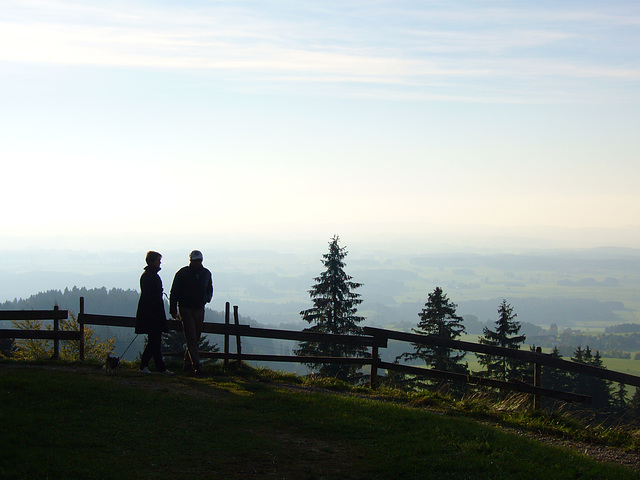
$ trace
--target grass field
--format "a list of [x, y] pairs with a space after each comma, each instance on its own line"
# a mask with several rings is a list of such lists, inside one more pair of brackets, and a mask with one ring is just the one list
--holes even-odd
[[305, 390], [295, 385], [285, 386], [262, 379], [220, 375], [199, 379], [182, 376], [140, 375], [133, 370], [122, 369], [115, 375], [106, 375], [95, 369], [8, 365], [0, 363], [0, 477], [4, 479], [141, 479], [209, 478], [348, 479], [550, 479], [638, 479], [637, 471], [605, 464], [465, 418], [453, 417], [399, 404], [355, 396]]
[[610, 370], [626, 373], [633, 375], [640, 376], [640, 360], [633, 360], [634, 357], [637, 352], [631, 352], [631, 359], [603, 358], [603, 363], [606, 368]]

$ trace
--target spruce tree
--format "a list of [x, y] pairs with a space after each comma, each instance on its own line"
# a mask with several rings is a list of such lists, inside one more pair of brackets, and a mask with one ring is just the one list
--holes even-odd
[[585, 350], [580, 346], [579, 346], [574, 350], [574, 354], [571, 358], [572, 361], [580, 363], [585, 363], [584, 354], [585, 354]]
[[637, 416], [635, 417], [640, 416], [640, 387], [636, 387], [635, 392], [627, 406], [629, 411], [634, 415]]
[[[590, 377], [590, 390], [593, 392], [592, 397], [592, 401], [593, 405], [599, 408], [605, 408], [609, 407], [613, 404], [612, 391], [612, 387], [613, 385], [611, 381], [596, 377]], [[590, 364], [600, 368], [606, 368], [604, 365], [599, 351], [596, 351]]]
[[[519, 349], [526, 339], [526, 335], [518, 335], [521, 327], [520, 323], [515, 320], [517, 314], [513, 312], [513, 308], [504, 299], [498, 309], [498, 319], [495, 323], [495, 330], [491, 330], [484, 326], [483, 333], [478, 342], [487, 345], [497, 346], [505, 348]], [[523, 373], [522, 364], [508, 357], [504, 357], [492, 355], [478, 355], [478, 359], [480, 364], [485, 367], [487, 376], [493, 378], [505, 381], [515, 378], [521, 377]]]
[[[592, 406], [596, 408], [609, 408], [612, 404], [611, 385], [611, 381], [589, 375], [579, 374], [573, 374], [572, 381], [573, 391], [592, 396]], [[579, 345], [574, 352], [572, 359], [573, 361], [590, 365], [602, 368], [606, 368], [603, 364], [599, 351], [594, 354], [588, 345], [583, 350]]]
[[[571, 378], [570, 373], [565, 370], [543, 365], [542, 370], [542, 386], [545, 388], [562, 391], [571, 391]], [[562, 357], [556, 345], [551, 354], [551, 357], [561, 359]]]
[[[455, 340], [465, 332], [462, 317], [456, 314], [457, 304], [451, 302], [440, 287], [436, 287], [433, 292], [428, 295], [428, 300], [425, 306], [419, 314], [420, 319], [417, 328], [412, 329], [415, 333], [435, 336], [450, 340]], [[468, 364], [463, 362], [466, 352], [453, 350], [447, 347], [417, 344], [413, 344], [414, 352], [401, 354], [397, 359], [415, 360], [420, 359], [433, 369], [457, 373], [468, 373]]]
[[613, 405], [618, 411], [623, 412], [627, 409], [628, 402], [627, 397], [627, 389], [625, 384], [619, 382], [618, 387], [615, 393], [613, 399]]
[[[360, 334], [363, 329], [357, 325], [365, 319], [357, 314], [357, 306], [363, 302], [359, 294], [352, 291], [363, 285], [352, 281], [352, 277], [346, 274], [344, 259], [347, 254], [346, 247], [340, 247], [339, 242], [340, 238], [336, 235], [330, 240], [328, 253], [324, 254], [321, 262], [326, 269], [319, 276], [314, 278], [316, 284], [308, 291], [313, 303], [312, 308], [300, 312], [303, 320], [313, 325], [303, 331], [318, 333], [343, 334]], [[298, 349], [293, 352], [299, 356], [313, 356], [346, 357], [362, 356], [367, 352], [366, 347], [344, 344], [306, 341], [300, 343]], [[352, 381], [361, 367], [356, 365], [325, 363], [327, 364], [306, 364], [310, 368], [316, 368], [321, 376], [335, 377], [341, 380]]]

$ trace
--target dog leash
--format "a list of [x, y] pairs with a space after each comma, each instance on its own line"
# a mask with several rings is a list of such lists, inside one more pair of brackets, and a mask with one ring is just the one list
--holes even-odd
[[138, 335], [137, 333], [135, 336], [128, 346], [122, 354], [120, 358], [124, 358], [124, 356], [135, 340], [137, 339]]

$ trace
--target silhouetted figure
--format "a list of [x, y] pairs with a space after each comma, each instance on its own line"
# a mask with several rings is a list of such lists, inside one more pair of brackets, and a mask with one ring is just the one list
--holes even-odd
[[140, 280], [141, 293], [137, 308], [135, 334], [148, 334], [147, 344], [142, 354], [139, 372], [147, 374], [151, 373], [148, 368], [149, 362], [153, 358], [157, 370], [162, 373], [169, 374], [174, 373], [167, 370], [162, 357], [161, 346], [162, 332], [168, 332], [166, 315], [164, 306], [162, 282], [159, 273], [162, 256], [159, 252], [149, 251], [146, 256], [146, 266]]
[[187, 348], [184, 358], [184, 367], [185, 371], [193, 372], [197, 375], [202, 374], [198, 348], [204, 322], [205, 304], [211, 301], [213, 294], [213, 282], [211, 272], [203, 266], [203, 254], [198, 250], [194, 250], [189, 254], [190, 264], [182, 268], [176, 273], [172, 284], [170, 296], [170, 313], [173, 318], [177, 318], [179, 312], [182, 323], [187, 344]]

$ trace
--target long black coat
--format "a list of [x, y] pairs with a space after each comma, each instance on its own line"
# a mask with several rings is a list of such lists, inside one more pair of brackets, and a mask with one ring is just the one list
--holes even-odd
[[163, 298], [163, 288], [161, 279], [158, 273], [159, 269], [153, 266], [147, 265], [140, 279], [140, 283], [141, 293], [137, 308], [135, 334], [145, 334], [163, 332], [168, 332], [167, 322]]

